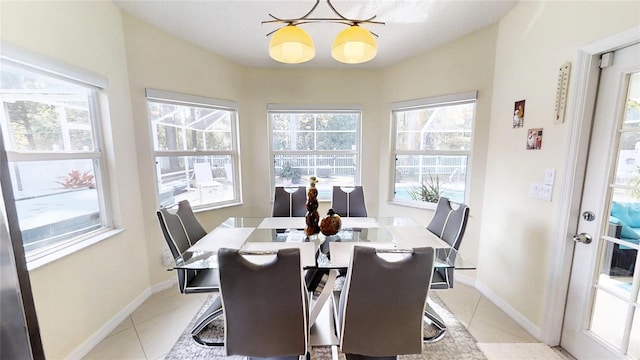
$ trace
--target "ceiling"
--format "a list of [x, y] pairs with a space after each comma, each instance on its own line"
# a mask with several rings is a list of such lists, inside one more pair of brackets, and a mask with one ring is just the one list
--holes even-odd
[[[300, 18], [315, 5], [315, 0], [275, 1], [219, 0], [181, 1], [177, 0], [159, 1], [136, 1], [114, 0], [115, 4], [126, 13], [162, 29], [179, 38], [208, 50], [232, 61], [249, 67], [362, 68], [384, 68], [449, 42], [499, 21], [518, 2], [514, 0], [384, 0], [362, 1], [332, 0], [331, 5], [344, 16], [351, 19], [365, 19], [376, 15], [375, 21], [384, 21], [386, 25], [361, 25], [378, 35], [378, 52], [377, 57], [367, 63], [355, 65], [345, 65], [332, 59], [330, 53], [332, 41], [345, 25], [327, 22], [299, 25], [313, 37], [316, 49], [316, 57], [307, 63], [292, 65], [281, 64], [271, 59], [268, 54], [269, 33], [280, 28], [283, 24], [264, 24], [260, 22], [272, 19], [269, 14], [282, 19]], [[337, 18], [325, 0], [321, 0], [316, 9], [309, 17], [318, 18]]]

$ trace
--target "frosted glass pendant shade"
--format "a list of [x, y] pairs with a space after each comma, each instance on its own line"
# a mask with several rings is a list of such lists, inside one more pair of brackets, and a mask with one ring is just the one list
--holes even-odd
[[302, 63], [311, 60], [315, 55], [315, 47], [312, 38], [303, 30], [293, 25], [287, 25], [273, 33], [269, 45], [269, 54], [271, 58], [282, 63], [293, 64]]
[[367, 30], [356, 25], [352, 25], [338, 34], [332, 45], [332, 57], [336, 60], [343, 63], [352, 64], [364, 63], [372, 59], [376, 56], [377, 48], [376, 42], [374, 36]]

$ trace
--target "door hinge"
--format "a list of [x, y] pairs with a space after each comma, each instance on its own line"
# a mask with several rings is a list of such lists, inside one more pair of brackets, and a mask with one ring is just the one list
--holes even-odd
[[603, 69], [609, 67], [613, 65], [613, 56], [614, 56], [613, 52], [607, 52], [609, 53], [602, 54], [600, 58], [600, 68]]

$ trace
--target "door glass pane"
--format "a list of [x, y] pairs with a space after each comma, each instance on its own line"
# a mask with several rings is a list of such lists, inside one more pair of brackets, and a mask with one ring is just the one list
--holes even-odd
[[625, 112], [624, 123], [624, 127], [640, 127], [640, 73], [636, 73], [631, 75], [630, 79], [629, 90], [627, 105]]
[[627, 303], [611, 295], [600, 289], [596, 289], [592, 318], [590, 330], [598, 336], [616, 348], [620, 349], [622, 341], [628, 308]]
[[[620, 145], [618, 153], [616, 170], [614, 180], [617, 185], [635, 186], [640, 187], [640, 132], [631, 131], [633, 132], [622, 132], [620, 138]], [[635, 194], [636, 196], [640, 196], [640, 194]]]
[[[624, 353], [635, 354], [634, 358], [638, 358], [638, 316], [637, 311], [632, 320], [628, 315], [637, 305], [638, 293], [633, 291], [639, 280], [640, 273], [637, 269], [638, 257], [638, 246], [640, 242], [640, 134], [638, 130], [640, 122], [640, 73], [631, 75], [623, 122], [619, 128], [619, 141], [617, 145], [616, 166], [610, 186], [609, 217], [605, 227], [600, 249], [600, 266], [598, 275], [590, 328], [592, 332]], [[625, 328], [631, 329], [631, 333], [625, 332]]]
[[628, 351], [628, 355], [635, 359], [640, 359], [640, 307], [635, 306], [634, 318], [632, 328], [630, 336], [630, 341]]

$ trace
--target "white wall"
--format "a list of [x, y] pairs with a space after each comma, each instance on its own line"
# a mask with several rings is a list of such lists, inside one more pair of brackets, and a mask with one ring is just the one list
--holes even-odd
[[[531, 324], [534, 329], [542, 324], [545, 297], [549, 287], [548, 279], [552, 244], [566, 239], [552, 239], [552, 229], [560, 207], [557, 190], [564, 177], [566, 132], [570, 117], [561, 125], [553, 125], [554, 101], [558, 69], [566, 60], [575, 63], [577, 48], [640, 23], [640, 2], [520, 2], [500, 23], [496, 51], [494, 86], [486, 174], [484, 201], [478, 264], [478, 280], [482, 288], [486, 288]], [[544, 169], [556, 169], [554, 201], [548, 202], [529, 198], [530, 184], [542, 182]], [[526, 129], [544, 127], [542, 150], [525, 150]], [[513, 129], [511, 125], [514, 102], [526, 98], [524, 128]]]
[[114, 316], [146, 291], [150, 285], [145, 244], [146, 235], [141, 225], [143, 221], [136, 156], [136, 139], [134, 135], [121, 15], [118, 9], [109, 2], [1, 2], [0, 35], [2, 40], [104, 76], [110, 81], [106, 91], [109, 101], [102, 110], [110, 115], [110, 121], [105, 122], [105, 143], [116, 225], [127, 231], [78, 252], [30, 272], [32, 286], [45, 354], [50, 359], [65, 358]]

